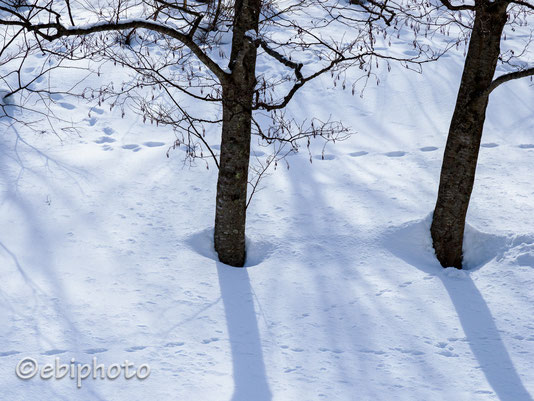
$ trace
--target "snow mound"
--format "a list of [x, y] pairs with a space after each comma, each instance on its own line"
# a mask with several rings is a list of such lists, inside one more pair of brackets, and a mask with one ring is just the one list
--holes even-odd
[[[517, 265], [534, 267], [534, 234], [524, 234], [520, 235], [510, 234], [492, 234], [481, 231], [466, 223], [463, 246], [464, 250], [463, 262], [465, 271], [473, 271], [479, 269], [491, 261], [504, 262]], [[392, 253], [406, 262], [425, 271], [429, 269], [441, 268], [435, 256], [430, 233], [432, 218], [431, 213], [424, 218], [408, 222], [396, 227], [390, 228], [386, 233], [384, 239], [384, 246]], [[445, 269], [444, 274], [449, 277], [459, 278], [464, 277], [465, 273], [455, 271], [458, 269]]]
[[[219, 263], [218, 256], [214, 249], [214, 245], [213, 236], [214, 232], [213, 228], [209, 228], [188, 236], [186, 243], [189, 247], [198, 254], [206, 258], [211, 259]], [[252, 267], [260, 264], [270, 257], [276, 248], [276, 247], [273, 243], [263, 240], [259, 240], [246, 236], [246, 258], [245, 267]]]

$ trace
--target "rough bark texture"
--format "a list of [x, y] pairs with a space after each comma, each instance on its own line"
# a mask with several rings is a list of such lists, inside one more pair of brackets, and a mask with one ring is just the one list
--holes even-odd
[[507, 2], [501, 1], [493, 2], [477, 0], [474, 23], [455, 109], [451, 122], [441, 171], [439, 191], [431, 228], [433, 243], [437, 258], [444, 267], [452, 266], [462, 269], [463, 241], [466, 216], [475, 178], [475, 174], [489, 94], [486, 90], [492, 82], [500, 52], [501, 35], [507, 19]]
[[256, 46], [244, 35], [249, 30], [257, 31], [259, 18], [260, 0], [236, 0], [235, 5], [232, 48], [229, 67], [232, 73], [223, 85], [223, 120], [220, 164], [217, 189], [215, 227], [214, 234], [214, 243], [220, 261], [233, 266], [240, 267], [244, 265], [246, 253], [245, 246], [246, 207], [247, 195], [248, 171], [250, 151], [252, 107], [254, 88], [256, 83], [255, 70], [257, 51]]

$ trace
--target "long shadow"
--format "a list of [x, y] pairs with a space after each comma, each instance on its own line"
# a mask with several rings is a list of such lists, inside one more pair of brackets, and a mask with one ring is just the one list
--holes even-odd
[[[402, 259], [407, 263], [428, 274], [438, 277], [442, 282], [455, 308], [470, 348], [487, 380], [501, 401], [533, 401], [532, 397], [525, 387], [502, 340], [489, 307], [467, 271], [458, 272], [458, 277], [450, 277], [446, 275], [432, 253], [430, 238], [430, 217], [424, 220], [416, 222], [408, 223], [390, 233], [386, 238], [387, 246], [391, 252]], [[426, 252], [414, 244], [425, 244]]]
[[225, 312], [232, 357], [234, 384], [234, 391], [231, 401], [269, 401], [273, 398], [267, 381], [257, 320], [254, 305], [253, 293], [246, 268], [238, 269], [217, 262], [218, 279]]
[[456, 280], [441, 276], [440, 277], [453, 303], [464, 331], [469, 345], [489, 383], [501, 401], [532, 401], [532, 398], [524, 386], [517, 372], [501, 338], [493, 317], [483, 297], [472, 280], [469, 276], [461, 280]]

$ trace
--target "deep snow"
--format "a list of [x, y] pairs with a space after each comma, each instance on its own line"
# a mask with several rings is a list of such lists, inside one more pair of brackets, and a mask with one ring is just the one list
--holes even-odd
[[[441, 158], [464, 59], [460, 49], [425, 67], [422, 75], [395, 66], [390, 74], [382, 70], [380, 86], [368, 86], [362, 98], [332, 86], [327, 76], [304, 87], [289, 108], [295, 117], [334, 116], [358, 132], [348, 140], [325, 148], [324, 158], [318, 145], [310, 162], [306, 150], [288, 158], [290, 169], [281, 164], [264, 182], [248, 211], [248, 256], [246, 269], [235, 269], [217, 262], [211, 246], [216, 178], [215, 168], [185, 166], [183, 148], [165, 154], [175, 139], [169, 130], [144, 123], [132, 112], [123, 120], [117, 112], [58, 96], [53, 110], [69, 112], [82, 128], [81, 135], [37, 135], [19, 126], [8, 127], [0, 137], [0, 266], [2, 271], [0, 329], [0, 392], [2, 400], [204, 400], [208, 401], [399, 400], [482, 400], [529, 401], [534, 393], [534, 251], [532, 166], [534, 155], [532, 107], [534, 94], [527, 80], [510, 83], [492, 93], [466, 235], [466, 270], [442, 269], [434, 257], [429, 236], [430, 215], [436, 195]], [[90, 363], [93, 357], [108, 365], [125, 361], [149, 364], [152, 370], [148, 380], [85, 380], [80, 390], [72, 379], [20, 381], [15, 374], [16, 363], [29, 355], [42, 365], [55, 360]], [[258, 155], [266, 150], [254, 143]]]

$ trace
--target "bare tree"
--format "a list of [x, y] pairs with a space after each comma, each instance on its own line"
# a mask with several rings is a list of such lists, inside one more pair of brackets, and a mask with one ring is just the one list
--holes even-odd
[[[534, 6], [527, 1], [501, 0], [477, 0], [454, 5], [447, 1], [441, 0], [442, 6], [470, 36], [462, 77], [453, 116], [450, 125], [442, 166], [438, 197], [432, 220], [431, 233], [437, 258], [444, 267], [452, 266], [462, 269], [463, 241], [466, 215], [474, 183], [477, 162], [489, 96], [500, 85], [511, 80], [534, 75], [534, 68], [528, 66], [527, 52], [526, 48], [532, 43], [529, 38], [523, 50], [515, 53], [513, 49], [506, 51], [501, 50], [501, 42], [506, 36], [506, 29], [510, 30], [509, 35], [517, 28], [532, 23]], [[505, 63], [511, 72], [495, 77], [497, 63]]]
[[[146, 120], [173, 127], [179, 135], [175, 146], [185, 145], [190, 158], [212, 157], [218, 169], [214, 244], [221, 261], [234, 266], [243, 266], [245, 259], [245, 234], [247, 198], [247, 185], [251, 185], [251, 195], [256, 192], [259, 180], [270, 165], [275, 164], [289, 151], [296, 151], [300, 140], [320, 137], [327, 141], [342, 139], [349, 131], [340, 122], [311, 119], [307, 125], [285, 116], [284, 109], [305, 84], [329, 71], [335, 83], [340, 79], [342, 69], [356, 63], [362, 71], [362, 77], [369, 78], [374, 63], [381, 59], [409, 62], [418, 57], [405, 58], [381, 54], [375, 50], [376, 35], [389, 34], [387, 27], [395, 20], [395, 13], [386, 14], [386, 7], [377, 3], [346, 7], [341, 1], [315, 0], [280, 2], [256, 0], [237, 0], [233, 1], [115, 0], [107, 2], [52, 0], [32, 0], [23, 4], [14, 0], [0, 0], [0, 25], [4, 27], [4, 41], [0, 56], [6, 65], [18, 59], [21, 66], [28, 54], [41, 52], [54, 60], [55, 68], [63, 64], [70, 68], [80, 61], [90, 58], [96, 62], [113, 62], [134, 72], [131, 80], [117, 88], [110, 84], [84, 90], [78, 95], [122, 108], [130, 100], [142, 112]], [[258, 168], [251, 169], [257, 175], [251, 179], [249, 175], [251, 135], [275, 146], [273, 154]], [[185, 97], [222, 107], [222, 117], [212, 118], [192, 112], [180, 101]], [[209, 146], [205, 134], [210, 125], [221, 125], [220, 155]], [[279, 66], [272, 74], [256, 72], [258, 57], [276, 62]], [[35, 95], [37, 90], [18, 79], [9, 95], [25, 91]], [[352, 26], [347, 34], [347, 20]]]

